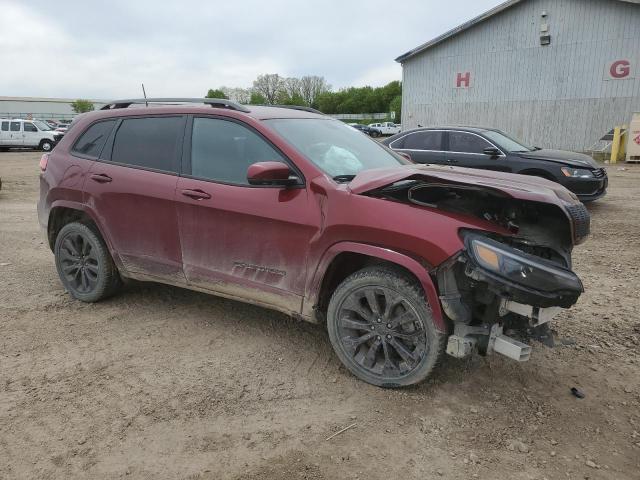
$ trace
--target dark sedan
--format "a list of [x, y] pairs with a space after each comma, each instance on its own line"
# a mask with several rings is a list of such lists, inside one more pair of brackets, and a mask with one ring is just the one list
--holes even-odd
[[372, 137], [376, 138], [381, 136], [382, 134], [380, 130], [369, 126], [356, 123], [352, 123], [348, 125]]
[[608, 179], [605, 169], [600, 167], [589, 155], [567, 151], [546, 149], [528, 146], [495, 129], [472, 127], [440, 127], [409, 130], [385, 139], [382, 143], [397, 151], [409, 154], [414, 162], [440, 164], [491, 170], [543, 177], [561, 184], [574, 193], [584, 202], [593, 201], [605, 195], [608, 183]]

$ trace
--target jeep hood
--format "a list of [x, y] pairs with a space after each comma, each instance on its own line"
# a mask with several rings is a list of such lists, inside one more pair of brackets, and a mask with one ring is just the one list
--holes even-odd
[[373, 169], [360, 172], [349, 184], [350, 191], [355, 194], [363, 194], [395, 183], [404, 180], [419, 180], [438, 183], [451, 183], [488, 188], [513, 198], [553, 204], [563, 207], [564, 204], [579, 204], [577, 197], [559, 184], [539, 177], [459, 167], [441, 166], [426, 164], [410, 165], [391, 168]]
[[517, 153], [517, 155], [524, 159], [547, 161], [558, 163], [578, 168], [599, 168], [599, 166], [593, 159], [593, 158], [585, 154], [570, 151], [547, 149], [543, 149], [534, 151], [521, 153]]
[[516, 231], [525, 241], [540, 245], [553, 246], [558, 251], [569, 251], [571, 244], [575, 245], [585, 240], [589, 233], [589, 213], [575, 195], [557, 183], [537, 177], [475, 169], [428, 165], [408, 165], [392, 168], [366, 170], [358, 174], [347, 187], [354, 194], [362, 194], [445, 211], [464, 214], [487, 220], [507, 229]]

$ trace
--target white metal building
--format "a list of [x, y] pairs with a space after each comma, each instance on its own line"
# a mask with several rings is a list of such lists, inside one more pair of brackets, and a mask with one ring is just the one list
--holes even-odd
[[640, 0], [509, 0], [480, 16], [396, 58], [403, 65], [403, 99], [402, 120], [403, 128], [451, 124], [489, 126], [499, 128], [533, 145], [584, 151], [616, 125], [628, 123], [634, 111], [640, 111]]
[[[50, 98], [26, 97], [14, 97], [0, 96], [0, 117], [5, 118], [15, 118], [52, 119], [71, 119], [76, 115], [71, 106], [75, 99]], [[101, 100], [91, 100], [94, 104], [96, 110], [105, 105], [106, 102]]]

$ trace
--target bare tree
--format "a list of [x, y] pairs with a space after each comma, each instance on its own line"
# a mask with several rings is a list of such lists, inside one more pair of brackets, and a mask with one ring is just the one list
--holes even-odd
[[321, 94], [329, 90], [330, 90], [330, 84], [329, 86], [323, 76], [304, 76], [299, 80], [300, 86], [300, 94], [307, 105], [311, 106], [317, 97]]
[[253, 82], [253, 89], [264, 97], [267, 104], [275, 104], [279, 94], [283, 88], [284, 79], [277, 74], [265, 74], [263, 75], [259, 75], [257, 79]]
[[283, 89], [287, 96], [292, 99], [298, 96], [301, 96], [301, 80], [294, 77], [290, 77], [283, 80]]
[[249, 89], [238, 88], [222, 87], [219, 89], [224, 93], [226, 97], [236, 102], [243, 104], [248, 104], [250, 100], [251, 93]]

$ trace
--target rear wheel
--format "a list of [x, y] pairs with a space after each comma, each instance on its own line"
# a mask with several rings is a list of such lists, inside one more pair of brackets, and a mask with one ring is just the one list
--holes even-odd
[[445, 336], [436, 329], [430, 307], [421, 288], [412, 278], [400, 271], [384, 267], [370, 267], [354, 273], [342, 282], [332, 296], [327, 313], [328, 331], [333, 348], [344, 365], [357, 377], [376, 386], [389, 387], [407, 386], [423, 381], [435, 367], [443, 352]]
[[56, 239], [54, 250], [56, 265], [59, 276], [64, 286], [74, 298], [87, 302], [95, 302], [105, 298], [114, 293], [120, 285], [120, 279], [115, 265], [102, 238], [92, 229], [84, 224], [74, 222], [66, 225], [61, 229]]

